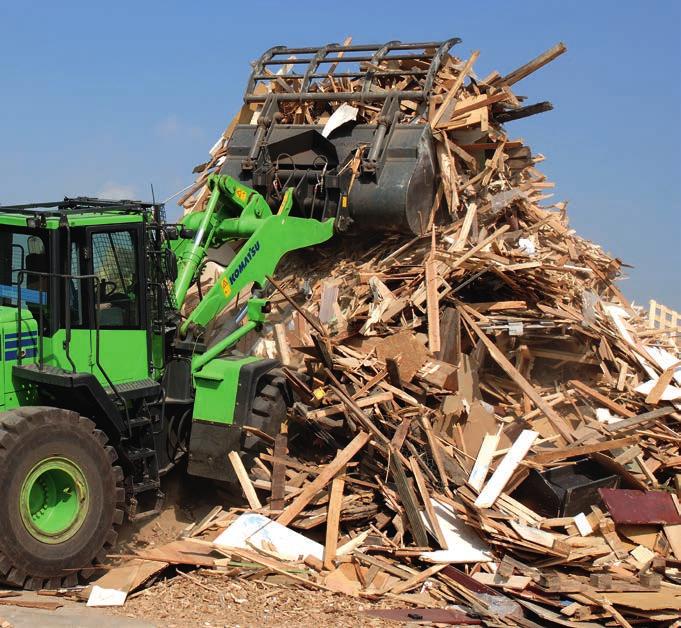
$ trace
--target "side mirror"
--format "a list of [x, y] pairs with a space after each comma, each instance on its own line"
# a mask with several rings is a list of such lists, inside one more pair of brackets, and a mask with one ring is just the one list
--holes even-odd
[[178, 276], [178, 268], [177, 259], [173, 251], [168, 248], [164, 249], [164, 261], [165, 271], [168, 279], [174, 282]]

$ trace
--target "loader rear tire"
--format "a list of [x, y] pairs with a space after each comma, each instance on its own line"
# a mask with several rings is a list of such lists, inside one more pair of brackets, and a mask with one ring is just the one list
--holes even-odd
[[117, 455], [104, 433], [90, 420], [71, 411], [48, 407], [27, 407], [0, 414], [0, 485], [4, 491], [0, 503], [0, 580], [8, 584], [29, 589], [56, 588], [77, 585], [79, 577], [88, 578], [96, 571], [95, 565], [102, 563], [117, 540], [116, 528], [122, 522], [125, 497], [122, 469], [116, 465]]

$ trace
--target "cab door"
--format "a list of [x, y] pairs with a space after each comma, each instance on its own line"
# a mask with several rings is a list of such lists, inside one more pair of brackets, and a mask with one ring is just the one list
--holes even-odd
[[86, 228], [86, 242], [89, 272], [94, 278], [89, 280], [90, 311], [94, 357], [93, 372], [104, 385], [110, 380], [116, 384], [149, 378], [149, 358], [146, 301], [146, 272], [142, 223]]

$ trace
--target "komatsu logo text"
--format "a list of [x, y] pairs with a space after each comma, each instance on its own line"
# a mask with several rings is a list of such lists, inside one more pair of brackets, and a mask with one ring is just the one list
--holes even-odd
[[235, 270], [230, 274], [229, 279], [230, 284], [234, 284], [234, 283], [242, 273], [252, 260], [258, 252], [260, 248], [260, 242], [256, 241], [253, 245], [250, 246], [248, 251]]

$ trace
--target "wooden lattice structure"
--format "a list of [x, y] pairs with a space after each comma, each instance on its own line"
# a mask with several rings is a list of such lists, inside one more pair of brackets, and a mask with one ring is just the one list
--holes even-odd
[[650, 329], [663, 330], [667, 331], [663, 335], [680, 347], [681, 347], [681, 314], [659, 303], [654, 300], [650, 300], [648, 314], [648, 325]]

